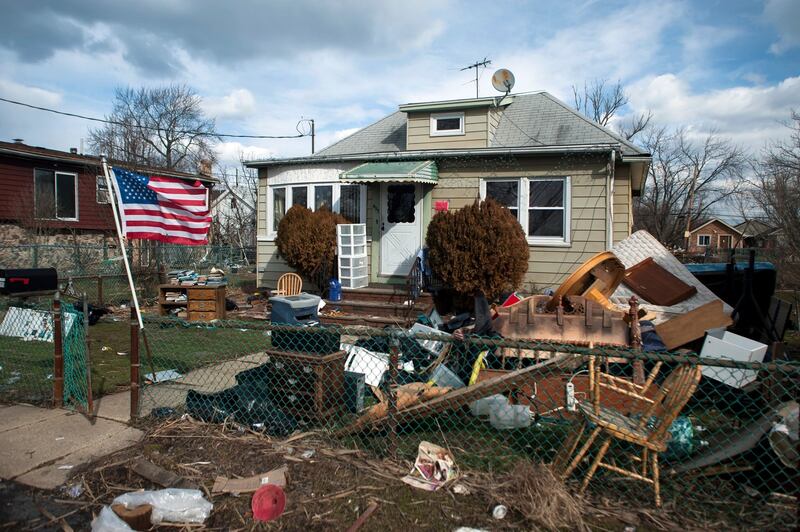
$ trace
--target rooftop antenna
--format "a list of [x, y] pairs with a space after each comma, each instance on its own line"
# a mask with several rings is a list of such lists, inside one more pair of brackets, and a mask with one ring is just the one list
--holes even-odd
[[513, 88], [515, 82], [515, 78], [512, 72], [506, 69], [499, 69], [492, 75], [492, 84], [495, 89], [507, 96]]
[[471, 69], [475, 69], [476, 96], [477, 99], [479, 96], [479, 82], [478, 84], [479, 76], [479, 68], [482, 67], [487, 68], [491, 63], [491, 61], [484, 57], [483, 61], [478, 61], [459, 70], [464, 71]]

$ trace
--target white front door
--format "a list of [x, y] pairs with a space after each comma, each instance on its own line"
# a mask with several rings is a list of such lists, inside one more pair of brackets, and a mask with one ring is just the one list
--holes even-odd
[[422, 190], [420, 184], [406, 183], [382, 183], [380, 196], [381, 206], [380, 275], [388, 275], [407, 276], [411, 269], [422, 242]]

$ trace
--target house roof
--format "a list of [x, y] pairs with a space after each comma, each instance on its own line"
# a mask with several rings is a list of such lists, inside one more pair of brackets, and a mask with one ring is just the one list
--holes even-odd
[[728, 228], [733, 232], [740, 235], [743, 233], [739, 229], [717, 218], [712, 218], [703, 223], [697, 227], [691, 230], [691, 233], [695, 233], [699, 231], [708, 225], [712, 223], [716, 222]]
[[758, 220], [748, 220], [735, 226], [745, 237], [752, 237], [764, 235], [771, 233], [776, 229], [771, 226]]
[[[487, 148], [478, 148], [467, 150], [420, 150], [414, 156], [438, 156], [459, 155], [463, 152], [475, 155], [501, 153], [549, 153], [565, 151], [598, 151], [618, 147], [625, 158], [649, 160], [649, 154], [611, 131], [590, 120], [546, 92], [516, 94], [502, 102], [508, 105], [499, 105], [500, 119]], [[391, 158], [412, 153], [406, 151], [406, 112], [397, 111], [308, 157], [248, 161], [246, 165], [255, 167], [282, 164], [296, 164], [362, 158], [366, 159]], [[413, 110], [415, 104], [404, 104], [401, 109]], [[487, 105], [492, 104], [497, 98], [485, 98]], [[432, 102], [443, 106], [446, 102]]]
[[[8, 142], [0, 141], [0, 154], [66, 163], [78, 165], [100, 167], [101, 161], [100, 156], [73, 153], [41, 147], [32, 146], [17, 142]], [[217, 179], [212, 177], [160, 168], [136, 166], [137, 171], [157, 174], [172, 177], [197, 180], [209, 183], [218, 183]], [[109, 160], [108, 165], [126, 166], [125, 162]]]

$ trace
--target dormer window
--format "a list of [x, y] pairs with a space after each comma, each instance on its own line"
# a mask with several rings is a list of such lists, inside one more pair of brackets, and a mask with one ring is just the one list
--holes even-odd
[[430, 116], [430, 136], [447, 136], [464, 135], [464, 112], [456, 112], [454, 113], [432, 113]]

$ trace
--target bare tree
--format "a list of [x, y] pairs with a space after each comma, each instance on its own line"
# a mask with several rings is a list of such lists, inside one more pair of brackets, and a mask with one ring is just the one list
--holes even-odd
[[800, 270], [797, 266], [797, 261], [800, 257], [800, 185], [800, 114], [793, 109], [790, 120], [786, 125], [791, 131], [789, 140], [774, 142], [764, 150], [759, 161], [754, 164], [754, 172], [755, 176], [752, 191], [753, 200], [762, 212], [765, 219], [771, 226], [777, 228], [779, 254], [793, 266], [783, 277], [796, 285], [800, 280]]
[[[576, 85], [572, 86], [575, 109], [604, 127], [609, 126], [612, 118], [621, 112], [629, 102], [627, 94], [619, 81], [612, 85], [605, 79], [596, 79], [590, 84], [584, 82], [583, 88], [579, 89]], [[629, 116], [618, 125], [618, 133], [626, 139], [630, 140], [647, 128], [653, 115], [648, 112]]]
[[111, 158], [136, 166], [153, 166], [194, 172], [201, 160], [215, 161], [213, 146], [218, 139], [215, 133], [215, 121], [205, 116], [201, 108], [201, 99], [192, 89], [184, 85], [170, 85], [156, 88], [116, 88], [112, 112], [106, 119], [113, 122], [89, 132], [89, 147], [96, 153], [105, 153]]
[[647, 230], [662, 242], [671, 246], [682, 245], [684, 230], [688, 224], [693, 227], [701, 220], [708, 217], [714, 207], [724, 202], [742, 187], [742, 177], [746, 164], [744, 152], [734, 144], [712, 132], [698, 139], [692, 139], [684, 129], [671, 132], [663, 128], [650, 130], [642, 142], [654, 157], [647, 174], [643, 194], [635, 204], [635, 226]]
[[244, 260], [248, 262], [246, 250], [255, 245], [256, 227], [255, 222], [258, 180], [257, 175], [254, 169], [246, 168], [242, 163], [242, 168], [220, 168], [219, 173], [221, 184], [217, 187], [221, 190], [212, 201], [212, 210], [214, 221], [212, 225], [212, 234], [215, 243], [235, 246], [240, 249]]

